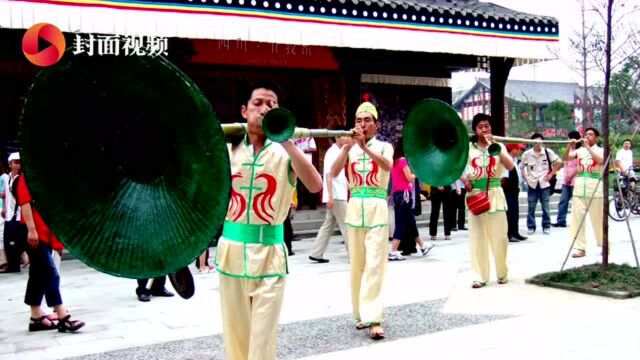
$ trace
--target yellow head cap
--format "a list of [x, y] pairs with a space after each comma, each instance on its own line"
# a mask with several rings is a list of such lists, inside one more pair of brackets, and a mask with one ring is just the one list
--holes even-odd
[[368, 102], [364, 102], [358, 107], [356, 112], [356, 116], [361, 113], [365, 112], [371, 114], [377, 122], [378, 117], [378, 113], [375, 107], [372, 103]]

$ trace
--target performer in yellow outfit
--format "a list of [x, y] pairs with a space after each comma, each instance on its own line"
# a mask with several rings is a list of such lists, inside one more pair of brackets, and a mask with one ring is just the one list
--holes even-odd
[[472, 121], [472, 129], [478, 138], [477, 143], [469, 143], [469, 156], [466, 171], [467, 176], [461, 178], [467, 189], [473, 189], [467, 193], [467, 197], [483, 192], [487, 189], [487, 180], [489, 184], [488, 194], [491, 208], [486, 212], [476, 216], [469, 211], [469, 229], [471, 261], [473, 270], [477, 278], [472, 284], [472, 288], [480, 288], [485, 286], [490, 278], [489, 247], [493, 255], [499, 284], [504, 284], [508, 282], [507, 252], [508, 246], [506, 209], [507, 211], [506, 199], [500, 184], [500, 179], [504, 171], [513, 169], [514, 163], [503, 144], [499, 144], [501, 152], [491, 155], [488, 150], [491, 144], [496, 143], [492, 135], [489, 115], [483, 114], [476, 114]]
[[[585, 213], [588, 211], [595, 234], [597, 245], [602, 247], [603, 230], [602, 226], [603, 210], [603, 190], [602, 185], [599, 181], [603, 169], [604, 157], [603, 149], [596, 145], [599, 136], [599, 132], [593, 128], [586, 128], [584, 135], [584, 139], [580, 140], [584, 146], [577, 149], [575, 148], [576, 140], [573, 140], [566, 149], [564, 156], [565, 160], [578, 159], [578, 172], [576, 177], [572, 199], [572, 208], [570, 230], [571, 241], [579, 232], [574, 247], [576, 251], [571, 255], [574, 257], [584, 257], [586, 254], [586, 243], [584, 226], [586, 222], [578, 229], [581, 220]], [[589, 202], [592, 195], [595, 195], [589, 207]]]
[[265, 83], [253, 86], [240, 112], [247, 121], [248, 133], [243, 142], [235, 146], [229, 145], [229, 155], [231, 164], [232, 186], [230, 203], [216, 255], [215, 264], [220, 274], [220, 290], [226, 359], [276, 359], [276, 340], [279, 316], [284, 292], [285, 276], [288, 272], [283, 225], [291, 203], [297, 174], [310, 191], [317, 192], [323, 187], [319, 173], [305, 158], [303, 153], [289, 140], [282, 143], [274, 143], [265, 138], [260, 125], [263, 117], [267, 111], [278, 106], [278, 97], [274, 85]]
[[381, 324], [383, 320], [383, 309], [382, 290], [386, 271], [389, 229], [386, 195], [393, 159], [393, 148], [391, 144], [374, 139], [379, 127], [377, 110], [371, 103], [365, 102], [358, 107], [356, 114], [354, 139], [343, 146], [331, 169], [332, 176], [336, 177], [344, 166], [350, 192], [350, 196], [347, 206], [345, 222], [347, 226], [351, 272], [352, 300], [353, 312], [357, 322], [356, 326], [359, 330], [370, 327], [370, 337], [379, 340], [385, 336]]

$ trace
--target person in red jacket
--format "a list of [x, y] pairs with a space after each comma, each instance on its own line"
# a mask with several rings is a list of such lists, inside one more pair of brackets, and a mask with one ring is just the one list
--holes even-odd
[[[20, 222], [26, 226], [27, 234], [27, 250], [30, 260], [29, 276], [25, 296], [25, 303], [30, 306], [31, 314], [28, 331], [52, 330], [57, 328], [61, 332], [75, 332], [86, 324], [79, 320], [73, 320], [63, 304], [60, 292], [60, 277], [52, 256], [52, 251], [62, 249], [62, 245], [46, 224], [36, 209], [31, 206], [32, 198], [23, 174], [13, 180], [12, 191], [20, 208], [21, 216]], [[53, 308], [59, 318], [57, 325], [43, 313], [41, 305], [44, 296], [48, 306]]]

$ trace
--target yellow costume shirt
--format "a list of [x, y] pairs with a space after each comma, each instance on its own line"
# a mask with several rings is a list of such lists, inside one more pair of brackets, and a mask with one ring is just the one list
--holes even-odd
[[[583, 198], [590, 198], [594, 191], [596, 191], [594, 198], [603, 198], [603, 190], [602, 183], [599, 185], [599, 180], [601, 176], [603, 166], [602, 164], [598, 165], [586, 148], [582, 147], [576, 150], [576, 154], [578, 162], [578, 166], [574, 189], [573, 196]], [[595, 145], [591, 148], [602, 157], [603, 155], [603, 149]]]
[[253, 146], [245, 141], [236, 146], [228, 145], [231, 168], [232, 185], [230, 201], [222, 236], [219, 240], [216, 257], [216, 267], [221, 274], [228, 276], [255, 279], [278, 276], [285, 276], [288, 272], [284, 236], [283, 223], [287, 216], [292, 200], [296, 176], [292, 169], [289, 156], [281, 145], [267, 140], [260, 152], [254, 155]]
[[[489, 194], [490, 208], [489, 213], [493, 213], [507, 210], [506, 200], [502, 189], [500, 185], [500, 179], [505, 170], [500, 160], [499, 155], [491, 156], [488, 152], [488, 148], [483, 150], [479, 149], [475, 143], [470, 143], [469, 147], [469, 156], [466, 169], [468, 179], [471, 183], [473, 188], [467, 195], [467, 197], [474, 195], [485, 190], [487, 186], [487, 182], [488, 174], [490, 174], [488, 196]], [[499, 144], [503, 152], [505, 148], [503, 144]]]
[[[371, 228], [388, 225], [387, 190], [390, 177], [390, 172], [383, 169], [366, 154], [358, 145], [354, 145], [349, 152], [345, 171], [350, 191], [350, 196], [347, 206], [345, 224], [352, 227], [361, 228]], [[393, 147], [388, 143], [372, 138], [366, 144], [371, 150], [382, 155], [393, 163]]]

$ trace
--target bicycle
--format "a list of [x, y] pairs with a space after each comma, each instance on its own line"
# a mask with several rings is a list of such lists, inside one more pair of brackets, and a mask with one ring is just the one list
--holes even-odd
[[[637, 215], [640, 214], [640, 186], [636, 186], [637, 182], [637, 178], [634, 175], [633, 168], [626, 171], [617, 173], [617, 181], [614, 186], [613, 196], [609, 201], [609, 215], [612, 220], [617, 221], [625, 221], [630, 215], [632, 213]], [[622, 197], [620, 194], [622, 191]], [[618, 188], [618, 183], [620, 184]]]

